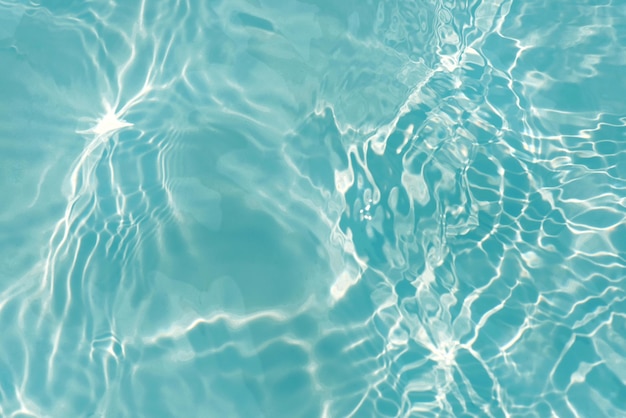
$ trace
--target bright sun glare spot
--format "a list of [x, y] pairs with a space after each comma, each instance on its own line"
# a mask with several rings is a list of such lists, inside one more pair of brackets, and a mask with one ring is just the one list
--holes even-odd
[[113, 111], [109, 110], [98, 122], [91, 130], [94, 133], [99, 136], [103, 136], [126, 127], [132, 126], [132, 123], [129, 123], [119, 118]]
[[433, 359], [438, 363], [446, 367], [452, 367], [456, 362], [456, 349], [453, 347], [443, 347], [438, 349], [433, 352]]

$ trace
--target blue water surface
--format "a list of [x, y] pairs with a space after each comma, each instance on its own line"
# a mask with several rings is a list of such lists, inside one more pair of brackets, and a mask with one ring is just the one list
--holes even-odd
[[626, 1], [622, 0], [206, 0], [0, 0], [0, 417], [271, 417], [625, 417], [626, 409]]

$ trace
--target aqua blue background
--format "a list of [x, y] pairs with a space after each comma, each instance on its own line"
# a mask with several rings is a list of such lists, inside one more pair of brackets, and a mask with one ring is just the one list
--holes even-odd
[[626, 3], [622, 1], [343, 1], [30, 1], [0, 0], [0, 416], [23, 417], [548, 417], [616, 417], [626, 415], [626, 77]]

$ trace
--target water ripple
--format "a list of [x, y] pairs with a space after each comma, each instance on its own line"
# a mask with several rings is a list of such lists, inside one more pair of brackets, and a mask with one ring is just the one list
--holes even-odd
[[624, 85], [620, 70], [626, 62], [621, 2], [469, 1], [389, 1], [376, 4], [257, 1], [74, 2], [0, 0], [0, 89], [6, 95], [0, 101], [0, 190], [6, 201], [0, 208], [0, 320], [4, 325], [0, 361], [0, 416], [265, 416], [270, 417], [445, 416], [620, 416], [626, 414], [625, 333], [626, 211]]

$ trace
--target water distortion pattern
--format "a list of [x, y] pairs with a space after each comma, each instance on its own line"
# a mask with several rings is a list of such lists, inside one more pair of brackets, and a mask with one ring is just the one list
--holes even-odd
[[626, 106], [625, 102], [626, 16], [624, 2], [391, 0], [378, 2], [271, 1], [0, 1], [0, 233], [0, 415], [10, 417], [370, 417], [614, 417], [626, 415]]

